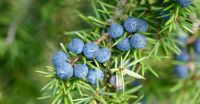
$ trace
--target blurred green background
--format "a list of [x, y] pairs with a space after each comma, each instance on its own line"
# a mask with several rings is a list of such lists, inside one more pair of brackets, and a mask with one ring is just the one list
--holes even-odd
[[65, 32], [71, 30], [83, 29], [88, 27], [77, 15], [75, 11], [80, 11], [86, 15], [90, 13], [91, 11], [90, 5], [88, 5], [90, 2], [86, 0], [79, 0], [81, 1], [73, 0], [0, 0], [0, 104], [44, 104], [49, 102], [42, 99], [42, 101], [35, 99], [43, 94], [39, 91], [45, 83], [46, 78], [45, 80], [34, 71], [39, 70], [43, 70], [44, 66], [50, 65], [51, 61], [51, 54], [55, 51], [60, 47], [58, 42], [66, 42], [70, 38], [64, 35]]

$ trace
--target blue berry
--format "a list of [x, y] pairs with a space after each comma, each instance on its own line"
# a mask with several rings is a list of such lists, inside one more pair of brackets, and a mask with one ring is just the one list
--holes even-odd
[[177, 1], [182, 7], [186, 7], [192, 4], [192, 0], [177, 0]]
[[98, 50], [98, 57], [97, 55], [96, 59], [99, 63], [103, 63], [109, 60], [111, 55], [111, 53], [109, 49], [107, 48], [102, 48]]
[[96, 74], [95, 70], [88, 70], [87, 81], [90, 82], [90, 83], [95, 85], [96, 83]]
[[118, 43], [116, 45], [117, 48], [122, 51], [126, 51], [130, 49], [130, 43], [128, 38], [127, 37], [123, 39]]
[[69, 43], [68, 48], [71, 52], [72, 52], [76, 54], [78, 54], [82, 53], [83, 48], [84, 46], [84, 42], [78, 38], [75, 38]]
[[122, 36], [124, 32], [124, 31], [123, 27], [119, 24], [112, 24], [109, 28], [109, 35], [113, 38], [117, 38]]
[[186, 66], [182, 65], [179, 65], [175, 67], [175, 72], [176, 76], [180, 78], [184, 78], [188, 76], [188, 68]]
[[73, 69], [72, 65], [66, 62], [61, 62], [63, 63], [59, 63], [59, 64], [56, 68], [56, 73], [59, 78], [64, 80], [67, 79], [71, 78], [73, 75]]
[[88, 69], [88, 73], [87, 78], [88, 82], [89, 82], [94, 85], [98, 84], [97, 83], [97, 81], [103, 80], [104, 76], [103, 72], [99, 69], [97, 70], [90, 69], [89, 71]]
[[97, 57], [97, 53], [99, 49], [99, 46], [92, 42], [85, 44], [83, 50], [83, 52], [86, 58], [91, 59], [93, 59]]
[[118, 81], [116, 83], [116, 76], [112, 76], [109, 81], [111, 85], [119, 90], [123, 89], [122, 88], [122, 81], [121, 77], [118, 77]]
[[127, 18], [124, 22], [124, 26], [125, 30], [131, 33], [136, 32], [136, 31], [138, 28], [138, 19], [134, 17], [131, 17]]
[[52, 58], [52, 62], [54, 66], [55, 67], [59, 65], [61, 63], [66, 62], [69, 57], [69, 55], [62, 51], [58, 51], [55, 53], [54, 54]]
[[200, 54], [200, 38], [196, 40], [194, 44], [194, 49], [197, 54]]
[[77, 64], [75, 65], [74, 66], [74, 76], [80, 79], [82, 79], [86, 77], [88, 73], [88, 67], [84, 64]]
[[148, 29], [148, 24], [145, 20], [139, 19], [138, 22], [139, 23], [138, 26], [138, 30], [142, 32], [146, 32]]
[[138, 34], [134, 34], [130, 39], [130, 43], [133, 48], [140, 49], [144, 48], [146, 44], [146, 37], [144, 35]]
[[94, 71], [96, 71], [96, 76], [98, 80], [103, 80], [104, 79], [104, 75], [102, 70], [99, 69]]
[[184, 62], [188, 61], [190, 57], [189, 54], [186, 49], [182, 49], [181, 53], [180, 54], [175, 56], [175, 59], [178, 61], [184, 61]]

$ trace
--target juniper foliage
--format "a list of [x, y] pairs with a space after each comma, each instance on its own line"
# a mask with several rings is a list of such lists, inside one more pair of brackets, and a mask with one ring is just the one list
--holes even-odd
[[[42, 88], [44, 95], [38, 99], [52, 98], [52, 104], [58, 103], [71, 104], [114, 104], [145, 103], [151, 104], [166, 102], [172, 104], [178, 104], [182, 103], [189, 104], [196, 104], [200, 103], [200, 99], [197, 98], [200, 94], [199, 81], [199, 65], [194, 62], [194, 52], [192, 45], [199, 36], [199, 19], [200, 15], [199, 8], [200, 0], [192, 0], [192, 4], [184, 8], [175, 0], [119, 0], [121, 1], [113, 0], [109, 1], [95, 0], [91, 0], [91, 4], [95, 15], [91, 16], [86, 16], [78, 12], [78, 15], [87, 23], [91, 26], [91, 28], [64, 33], [69, 37], [75, 35], [86, 43], [92, 42], [96, 43], [101, 47], [109, 48], [111, 52], [110, 60], [104, 63], [98, 63], [95, 58], [89, 59], [82, 54], [78, 55], [71, 52], [62, 44], [66, 43], [60, 43], [62, 50], [70, 55], [71, 59], [70, 62], [77, 63], [84, 63], [91, 69], [103, 70], [104, 75], [104, 79], [95, 85], [88, 83], [87, 79], [80, 79], [73, 77], [66, 80], [62, 80], [57, 77], [54, 66], [46, 66], [46, 71], [36, 71], [40, 73], [51, 80]], [[124, 32], [123, 36], [114, 39], [108, 36], [108, 29], [111, 24], [115, 23], [122, 24], [126, 19], [132, 17], [139, 18], [148, 22], [148, 31], [135, 31], [139, 34], [143, 34], [146, 38], [146, 46], [141, 49], [137, 49], [131, 48], [125, 51], [118, 50], [116, 46], [123, 38], [131, 37], [131, 33], [127, 32]], [[177, 37], [182, 35], [187, 35], [188, 38], [186, 43], [191, 59], [186, 62], [181, 62], [177, 60], [174, 60], [174, 54], [180, 54], [182, 50], [180, 46], [181, 42], [177, 41]], [[166, 69], [174, 69], [171, 67], [178, 65], [187, 65], [190, 74], [186, 78], [182, 79], [178, 78], [172, 70], [163, 70]], [[116, 87], [120, 82], [121, 89], [119, 89], [113, 86], [113, 83], [109, 83], [110, 78], [115, 76]], [[134, 82], [139, 80], [140, 84], [138, 85], [133, 84]]]

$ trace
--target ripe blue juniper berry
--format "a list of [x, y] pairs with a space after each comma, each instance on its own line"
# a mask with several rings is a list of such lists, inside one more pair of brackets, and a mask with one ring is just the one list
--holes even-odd
[[98, 50], [98, 57], [97, 55], [96, 59], [99, 63], [103, 63], [109, 60], [111, 55], [111, 53], [109, 49], [107, 48], [102, 48]]
[[78, 38], [75, 38], [69, 43], [68, 48], [71, 52], [72, 52], [76, 54], [78, 54], [82, 53], [83, 48], [84, 46], [84, 42]]
[[87, 80], [88, 82], [94, 85], [98, 84], [97, 83], [97, 81], [103, 80], [104, 76], [104, 75], [102, 71], [103, 70], [97, 69], [98, 70], [90, 69], [88, 71]]
[[116, 76], [114, 74], [110, 79], [109, 81], [111, 85], [119, 90], [123, 89], [122, 88], [122, 80], [120, 76], [119, 75], [117, 82], [116, 80]]
[[183, 7], [187, 7], [192, 4], [192, 0], [177, 0], [178, 3]]
[[138, 19], [138, 30], [142, 32], [146, 32], [148, 29], [148, 24], [145, 20], [141, 19]]
[[109, 26], [108, 35], [109, 33], [110, 37], [115, 38], [121, 37], [123, 35], [124, 31], [123, 27], [119, 24], [111, 24], [110, 28]]
[[62, 51], [58, 51], [55, 53], [54, 54], [52, 58], [52, 63], [54, 66], [55, 67], [59, 65], [60, 65], [60, 63], [66, 62], [68, 60], [69, 56], [69, 55]]
[[122, 51], [128, 51], [130, 48], [130, 43], [128, 38], [126, 37], [123, 39], [118, 43], [116, 45], [117, 48]]
[[130, 43], [133, 48], [137, 49], [141, 49], [145, 47], [146, 43], [146, 37], [144, 35], [138, 34], [137, 33], [133, 35], [130, 39]]
[[56, 73], [59, 78], [65, 80], [71, 78], [73, 75], [73, 68], [71, 64], [66, 62], [60, 62], [62, 63], [58, 63], [60, 64], [56, 66]]
[[180, 54], [175, 56], [175, 59], [178, 61], [185, 61], [183, 62], [189, 61], [189, 57], [190, 58], [188, 51], [187, 53], [187, 49], [182, 49], [181, 53]]
[[136, 30], [138, 29], [138, 19], [134, 17], [128, 17], [124, 22], [124, 26], [125, 30], [129, 32], [129, 33], [133, 33], [137, 31]]
[[100, 69], [96, 69], [98, 70], [94, 70], [96, 71], [96, 75], [98, 80], [103, 80], [104, 78], [104, 74], [102, 70]]
[[[88, 71], [88, 67], [84, 64], [75, 64], [80, 58], [81, 56], [74, 57], [74, 59], [69, 60], [69, 55], [62, 51], [59, 51], [55, 53], [52, 58], [52, 63], [53, 63], [56, 70], [56, 71], [58, 78], [62, 79], [66, 79], [70, 78], [74, 73], [74, 76], [80, 79], [87, 77]], [[111, 55], [111, 53], [109, 49], [107, 48], [103, 48], [99, 49], [99, 47], [97, 44], [101, 42], [103, 40], [107, 39], [107, 35], [105, 36], [103, 36], [95, 42], [91, 42], [84, 45], [83, 41], [77, 38], [75, 38], [70, 42], [68, 47], [70, 51], [71, 51], [76, 54], [79, 54], [83, 52], [83, 54], [86, 58], [91, 59], [92, 59], [96, 58], [99, 63], [103, 63], [109, 60]], [[100, 70], [94, 70], [96, 79], [103, 79], [103, 72]], [[72, 66], [72, 65], [74, 65], [74, 70]], [[67, 63], [67, 61], [69, 62], [71, 63]], [[98, 53], [98, 58], [97, 56]], [[77, 49], [78, 48], [80, 49]]]
[[86, 64], [78, 64], [74, 65], [74, 76], [80, 79], [86, 78], [86, 77], [88, 73], [88, 66], [87, 68]]
[[184, 65], [178, 65], [176, 66], [175, 67], [175, 73], [177, 77], [182, 78], [186, 78], [188, 75], [188, 68]]
[[194, 42], [194, 49], [197, 54], [200, 54], [200, 38], [198, 39]]
[[85, 44], [83, 48], [83, 54], [84, 54], [86, 58], [91, 59], [93, 59], [97, 57], [97, 53], [99, 49], [99, 46], [94, 43], [95, 42], [92, 42]]

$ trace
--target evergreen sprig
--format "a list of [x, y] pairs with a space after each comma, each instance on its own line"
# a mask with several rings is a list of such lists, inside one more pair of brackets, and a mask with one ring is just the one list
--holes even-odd
[[[85, 42], [94, 42], [101, 47], [108, 47], [111, 51], [111, 57], [108, 62], [101, 64], [96, 59], [88, 60], [83, 54], [77, 55], [69, 51], [62, 42], [61, 45], [63, 51], [69, 54], [72, 59], [68, 61], [72, 64], [83, 63], [93, 69], [101, 69], [104, 73], [104, 79], [95, 85], [88, 84], [87, 79], [78, 79], [73, 77], [66, 80], [61, 80], [56, 74], [54, 67], [47, 66], [45, 71], [36, 71], [51, 79], [42, 89], [47, 94], [37, 99], [53, 98], [52, 102], [53, 104], [58, 103], [92, 104], [100, 103], [105, 104], [114, 104], [143, 103], [143, 101], [147, 95], [139, 91], [143, 85], [135, 86], [131, 84], [139, 79], [142, 83], [146, 78], [146, 73], [150, 73], [157, 77], [160, 76], [154, 68], [153, 63], [159, 61], [166, 59], [170, 59], [172, 54], [181, 54], [181, 49], [176, 39], [182, 31], [192, 35], [197, 32], [192, 29], [194, 22], [187, 17], [195, 13], [191, 12], [199, 8], [199, 0], [193, 0], [192, 6], [186, 7], [184, 8], [180, 6], [177, 1], [169, 0], [162, 1], [150, 0], [127, 0], [113, 1], [113, 3], [99, 0], [91, 0], [92, 7], [94, 11], [94, 16], [85, 16], [78, 12], [79, 16], [91, 26], [91, 29], [80, 30], [64, 33], [68, 36], [76, 35]], [[121, 23], [131, 16], [132, 16], [146, 20], [149, 24], [149, 28], [147, 32], [143, 32], [139, 31], [140, 34], [144, 34], [147, 40], [147, 46], [143, 49], [131, 49], [128, 51], [121, 51], [116, 48], [117, 44], [126, 37], [130, 37], [131, 33], [125, 32], [122, 37], [116, 39], [112, 39], [107, 32], [110, 25], [114, 23]], [[194, 85], [190, 83], [196, 83], [190, 81], [199, 77], [191, 76], [190, 78], [180, 81], [171, 88], [166, 88], [167, 86], [162, 86], [168, 92], [171, 94], [176, 92], [170, 100], [171, 100], [178, 104], [184, 101], [189, 104], [193, 104], [199, 101], [198, 97], [200, 93], [200, 90]], [[114, 75], [115, 76], [116, 86], [121, 85], [122, 89], [118, 89], [118, 87], [114, 87], [109, 82], [110, 77]], [[185, 90], [183, 88], [187, 89], [192, 93], [187, 93], [188, 95], [183, 94]], [[173, 62], [178, 65], [182, 62]], [[194, 94], [194, 98], [190, 96]], [[121, 79], [121, 82], [117, 81]]]

